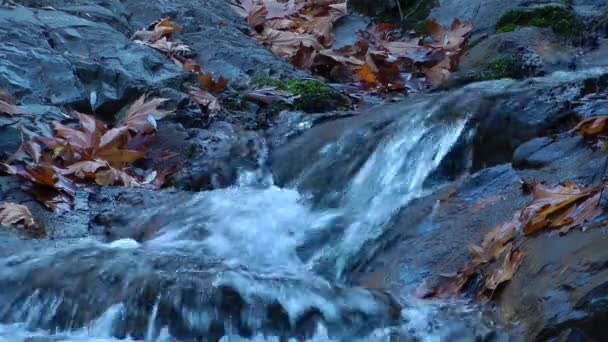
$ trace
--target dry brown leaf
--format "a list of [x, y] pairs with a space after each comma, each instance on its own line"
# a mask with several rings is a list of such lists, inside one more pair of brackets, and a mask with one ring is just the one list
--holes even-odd
[[5, 114], [11, 116], [19, 114], [25, 114], [24, 112], [15, 105], [0, 99], [0, 114]]
[[215, 93], [219, 93], [225, 90], [228, 86], [228, 82], [222, 75], [216, 82], [213, 78], [213, 75], [210, 73], [206, 73], [202, 72], [199, 74], [199, 78], [200, 84], [202, 89]]
[[261, 29], [265, 23], [268, 15], [268, 10], [263, 2], [257, 3], [253, 5], [247, 17], [247, 21], [250, 26], [255, 29]]
[[472, 22], [468, 21], [462, 24], [457, 18], [453, 22], [451, 29], [444, 27], [432, 20], [429, 24], [429, 32], [432, 38], [438, 42], [430, 46], [444, 48], [448, 50], [454, 50], [460, 48], [467, 38], [473, 28]]
[[30, 211], [26, 206], [18, 204], [6, 202], [1, 204], [0, 205], [0, 224], [7, 226], [11, 226], [21, 222], [28, 228], [31, 228], [37, 226], [33, 217]]
[[189, 92], [193, 101], [200, 105], [205, 110], [210, 113], [219, 113], [222, 109], [218, 99], [212, 94], [205, 90], [192, 88]]
[[94, 160], [92, 161], [85, 161], [77, 162], [69, 166], [65, 169], [60, 171], [63, 175], [73, 175], [81, 179], [89, 178], [95, 178], [95, 174], [99, 169], [109, 167], [108, 163], [104, 161], [98, 160]]
[[136, 187], [142, 185], [134, 179], [132, 176], [121, 170], [114, 168], [110, 167], [109, 169], [100, 171], [95, 174], [95, 180], [98, 185], [106, 186], [121, 185], [125, 187]]
[[425, 68], [424, 70], [426, 77], [428, 83], [433, 87], [437, 87], [449, 78], [451, 74], [450, 67], [451, 69], [451, 63], [450, 59], [446, 58], [441, 62], [430, 68]]
[[593, 137], [605, 132], [608, 120], [608, 116], [604, 115], [598, 116], [590, 117], [580, 122], [573, 130], [580, 135], [587, 137]]
[[497, 289], [499, 285], [512, 279], [513, 276], [519, 267], [522, 263], [525, 255], [522, 251], [515, 250], [515, 251], [512, 250], [512, 246], [511, 244], [505, 249], [504, 258], [501, 266], [495, 269], [491, 276], [487, 279], [485, 285], [485, 289], [488, 290], [493, 291]]
[[[564, 226], [570, 226], [574, 222], [583, 222], [597, 217], [597, 211], [592, 209], [598, 207], [599, 203], [599, 196], [596, 196], [603, 190], [604, 185], [592, 188], [584, 188], [572, 182], [567, 183], [553, 187], [543, 183], [536, 184], [533, 190], [534, 199], [522, 212], [522, 219], [526, 222], [523, 230], [526, 235], [533, 234], [543, 229], [560, 229]], [[587, 200], [595, 199], [591, 201]]]
[[278, 102], [283, 102], [289, 104], [293, 104], [294, 101], [300, 97], [292, 94], [284, 92], [272, 87], [258, 89], [252, 90], [245, 93], [245, 97], [249, 100], [268, 105]]
[[171, 22], [169, 19], [166, 18], [157, 23], [154, 28], [154, 39], [157, 40], [164, 38], [172, 39], [173, 32], [181, 31], [182, 27]]
[[372, 84], [377, 84], [378, 82], [377, 78], [369, 64], [365, 64], [362, 68], [357, 71], [357, 75], [365, 82]]
[[145, 95], [143, 95], [128, 108], [123, 124], [136, 132], [150, 132], [156, 130], [156, 121], [164, 118], [172, 113], [172, 111], [159, 109], [159, 107], [169, 99], [157, 98], [146, 101], [145, 99]]
[[322, 50], [323, 46], [320, 44], [315, 36], [311, 34], [302, 34], [286, 31], [282, 31], [266, 27], [257, 37], [259, 39], [273, 51], [277, 55], [287, 58], [293, 57], [300, 46], [312, 47], [316, 50]]

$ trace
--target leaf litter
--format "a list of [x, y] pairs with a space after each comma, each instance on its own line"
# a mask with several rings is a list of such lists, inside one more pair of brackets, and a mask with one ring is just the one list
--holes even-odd
[[157, 128], [157, 120], [161, 120], [173, 112], [160, 108], [167, 99], [159, 98], [147, 99], [143, 96], [127, 108], [125, 118], [116, 126], [110, 126], [87, 114], [71, 111], [72, 117], [77, 118], [79, 124], [69, 125], [55, 122], [53, 138], [37, 136], [27, 140], [23, 139], [21, 146], [6, 162], [1, 164], [3, 172], [15, 175], [28, 182], [24, 189], [50, 209], [57, 212], [71, 211], [74, 197], [78, 187], [93, 183], [103, 186], [150, 187], [158, 187], [163, 185], [153, 176], [159, 173], [154, 170], [141, 170], [134, 166], [136, 162], [147, 157], [146, 149], [151, 143], [155, 143], [154, 134]]
[[359, 37], [357, 43], [337, 49], [332, 48], [335, 37], [335, 29], [341, 19], [348, 15], [345, 0], [291, 0], [287, 1], [265, 0], [233, 0], [233, 8], [253, 29], [252, 35], [257, 41], [266, 46], [277, 55], [286, 59], [295, 66], [327, 81], [342, 83], [359, 83], [368, 92], [402, 91], [415, 90], [425, 87], [437, 87], [443, 83], [457, 67], [473, 27], [470, 21], [463, 23], [456, 19], [450, 28], [444, 27], [433, 21], [429, 22], [427, 35], [417, 36], [409, 32], [401, 32], [392, 24], [371, 24], [364, 32], [352, 32]]

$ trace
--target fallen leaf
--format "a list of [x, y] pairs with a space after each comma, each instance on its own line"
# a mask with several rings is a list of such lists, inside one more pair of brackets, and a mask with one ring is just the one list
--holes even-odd
[[581, 223], [587, 220], [591, 220], [599, 215], [595, 208], [599, 207], [599, 195], [604, 188], [603, 184], [593, 188], [584, 188], [572, 182], [566, 182], [565, 184], [552, 187], [544, 183], [539, 183], [534, 186], [533, 193], [534, 199], [522, 212], [522, 218], [525, 223], [523, 231], [526, 235], [531, 235], [543, 229], [560, 229], [566, 226], [571, 227], [573, 223]]
[[0, 114], [5, 114], [11, 116], [19, 114], [25, 114], [25, 112], [24, 112], [15, 105], [0, 99]]
[[605, 115], [601, 116], [596, 116], [585, 119], [578, 124], [573, 130], [580, 135], [587, 137], [593, 137], [605, 132], [608, 120], [608, 116]]
[[122, 123], [134, 131], [148, 132], [153, 131], [156, 129], [151, 123], [149, 118], [151, 117], [155, 120], [160, 120], [173, 112], [171, 111], [159, 109], [159, 107], [169, 99], [157, 98], [146, 101], [143, 94], [139, 99], [134, 102], [127, 110], [125, 118]]
[[365, 64], [362, 68], [357, 71], [357, 75], [365, 82], [372, 84], [377, 84], [378, 82], [376, 77], [369, 64]]
[[173, 33], [182, 29], [181, 26], [177, 25], [173, 23], [168, 19], [163, 19], [155, 25], [154, 30], [154, 40], [158, 40], [162, 38], [172, 39]]
[[218, 99], [212, 94], [205, 90], [193, 88], [194, 89], [190, 89], [189, 93], [191, 96], [192, 100], [202, 107], [209, 113], [219, 113], [222, 109]]
[[278, 102], [283, 102], [289, 104], [293, 104], [294, 101], [300, 97], [277, 89], [272, 87], [264, 88], [251, 90], [245, 93], [246, 99], [268, 105]]
[[140, 185], [134, 178], [125, 172], [121, 170], [111, 167], [111, 168], [97, 172], [95, 176], [95, 180], [97, 184], [104, 186], [121, 185], [125, 187], [136, 187]]
[[472, 22], [468, 21], [462, 24], [459, 19], [455, 19], [452, 24], [451, 29], [442, 26], [434, 21], [430, 21], [428, 25], [428, 30], [431, 37], [438, 43], [431, 44], [431, 46], [444, 48], [450, 50], [458, 49], [466, 40], [473, 28]]
[[513, 276], [522, 263], [525, 255], [522, 251], [515, 250], [514, 252], [512, 249], [512, 245], [508, 245], [504, 254], [504, 258], [501, 266], [495, 269], [491, 276], [487, 280], [485, 284], [485, 289], [488, 290], [493, 291], [497, 289], [499, 285], [512, 279]]
[[28, 228], [31, 228], [37, 226], [33, 217], [30, 211], [26, 206], [18, 204], [6, 202], [1, 204], [0, 205], [0, 224], [7, 226], [11, 226], [21, 222]]
[[227, 88], [228, 82], [222, 75], [217, 81], [214, 81], [212, 73], [205, 73], [201, 72], [199, 75], [199, 79], [202, 89], [215, 93], [219, 93], [223, 91]]

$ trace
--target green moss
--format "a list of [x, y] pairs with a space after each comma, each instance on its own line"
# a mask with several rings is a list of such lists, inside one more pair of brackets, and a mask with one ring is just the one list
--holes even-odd
[[584, 27], [581, 21], [573, 14], [563, 7], [557, 6], [545, 6], [530, 11], [518, 10], [513, 10], [504, 14], [498, 22], [496, 28], [496, 33], [508, 32], [512, 31], [519, 26], [531, 26], [552, 28], [555, 33], [568, 38], [578, 38], [583, 35]]
[[519, 27], [518, 25], [513, 23], [509, 23], [501, 27], [496, 30], [496, 33], [505, 33], [514, 31]]
[[517, 78], [521, 77], [522, 71], [521, 63], [516, 59], [510, 56], [502, 56], [496, 58], [489, 63], [485, 71], [481, 75], [481, 79], [486, 80], [496, 79], [503, 78]]
[[246, 105], [244, 96], [240, 95], [239, 96], [231, 97], [227, 99], [223, 102], [223, 107], [231, 111], [237, 111], [246, 109]]
[[313, 80], [289, 80], [285, 81], [281, 80], [259, 79], [253, 83], [259, 86], [268, 86], [275, 87], [280, 90], [299, 96], [294, 102], [294, 108], [309, 112], [321, 112], [330, 109], [334, 109], [339, 106], [343, 99], [343, 95], [339, 94], [338, 92], [321, 81]]

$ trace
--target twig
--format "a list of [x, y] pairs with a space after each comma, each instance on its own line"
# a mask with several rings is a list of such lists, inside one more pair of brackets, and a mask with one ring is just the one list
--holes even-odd
[[397, 5], [400, 17], [401, 22], [402, 21], [404, 20], [404, 16], [403, 11], [401, 5], [401, 0], [396, 0]]

